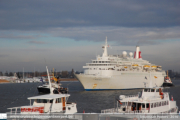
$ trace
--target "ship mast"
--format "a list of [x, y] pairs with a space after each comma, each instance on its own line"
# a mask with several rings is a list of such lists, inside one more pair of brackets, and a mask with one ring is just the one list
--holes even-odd
[[102, 55], [102, 57], [107, 57], [108, 56], [107, 49], [108, 45], [107, 44], [107, 37], [106, 35], [105, 45], [103, 46], [102, 47], [104, 51]]

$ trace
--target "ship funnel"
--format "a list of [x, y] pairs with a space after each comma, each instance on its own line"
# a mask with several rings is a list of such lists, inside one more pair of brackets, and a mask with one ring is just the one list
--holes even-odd
[[137, 59], [141, 59], [142, 58], [141, 55], [140, 47], [138, 46], [136, 46], [136, 50], [134, 54], [134, 58]]
[[107, 51], [107, 47], [109, 47], [109, 45], [107, 43], [107, 37], [106, 35], [105, 45], [102, 47], [104, 51], [102, 55], [102, 57], [107, 57], [108, 55]]

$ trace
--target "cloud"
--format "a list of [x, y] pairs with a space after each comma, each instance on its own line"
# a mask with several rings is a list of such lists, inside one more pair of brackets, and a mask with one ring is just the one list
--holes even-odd
[[8, 57], [9, 55], [4, 54], [0, 54], [0, 58]]
[[169, 40], [176, 40], [180, 39], [180, 33], [179, 35], [180, 27], [159, 28], [152, 28], [154, 27], [148, 28], [136, 28], [120, 27], [116, 27], [110, 26], [112, 27], [76, 27], [70, 28], [72, 27], [66, 28], [55, 28], [44, 31], [52, 36], [57, 37], [62, 37], [74, 39], [78, 41], [92, 41], [96, 42], [100, 41], [104, 41], [106, 35], [108, 38], [108, 42], [113, 42], [115, 43], [111, 46], [128, 45], [132, 45], [134, 46], [138, 44], [139, 45], [147, 45], [160, 44]]
[[98, 0], [100, 1], [93, 0], [89, 0], [85, 1], [81, 0], [71, 1], [65, 1], [51, 0], [53, 1], [45, 0], [41, 1], [33, 0], [29, 1], [17, 0], [15, 1], [12, 0], [8, 1], [1, 1], [0, 8], [0, 29], [3, 30], [41, 30], [49, 28], [64, 27], [78, 27], [101, 26], [107, 26], [130, 27], [165, 27], [180, 26], [180, 9], [179, 11], [180, 2], [177, 0], [171, 1], [167, 0], [153, 1], [147, 1], [139, 0], [133, 1], [129, 0], [123, 1], [125, 0], [114, 0], [110, 1], [106, 0]]
[[46, 44], [46, 42], [40, 41], [30, 41], [27, 43], [36, 44]]

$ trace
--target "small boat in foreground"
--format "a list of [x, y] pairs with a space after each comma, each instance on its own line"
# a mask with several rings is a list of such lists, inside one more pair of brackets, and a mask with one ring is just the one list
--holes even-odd
[[[8, 108], [10, 110], [9, 114], [12, 115], [19, 113], [20, 114], [33, 114], [54, 113], [59, 113], [70, 114], [77, 113], [77, 110], [76, 103], [72, 103], [68, 102], [67, 101], [70, 95], [71, 94], [53, 94], [53, 93], [52, 89], [49, 74], [48, 69], [46, 66], [47, 71], [48, 79], [50, 87], [50, 94], [37, 96], [27, 98], [30, 100], [30, 106], [24, 106]], [[34, 100], [33, 104], [31, 106], [31, 101]]]
[[[139, 94], [135, 95], [128, 95], [130, 96], [121, 95], [119, 96], [119, 100], [117, 100], [117, 108], [116, 108], [101, 110], [101, 113], [130, 113], [137, 114], [139, 113], [144, 114], [149, 113], [153, 114], [172, 113], [177, 113], [178, 111], [178, 106], [176, 105], [176, 101], [173, 100], [173, 98], [172, 96], [170, 101], [169, 97], [169, 93], [167, 92], [162, 92], [163, 87], [157, 87], [153, 88], [144, 88], [141, 93], [140, 91]], [[120, 105], [119, 107], [118, 103], [119, 101]]]

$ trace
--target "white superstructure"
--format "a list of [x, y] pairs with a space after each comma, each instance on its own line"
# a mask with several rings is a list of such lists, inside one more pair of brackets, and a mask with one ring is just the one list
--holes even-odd
[[101, 110], [101, 113], [131, 113], [135, 114], [142, 113], [152, 113], [150, 114], [156, 113], [154, 114], [164, 113], [168, 114], [169, 113], [176, 113], [178, 112], [178, 108], [176, 104], [176, 101], [173, 100], [173, 97], [170, 98], [172, 99], [169, 99], [170, 97], [168, 92], [162, 92], [162, 88], [154, 87], [156, 88], [144, 88], [139, 94], [135, 95], [128, 95], [130, 96], [120, 95], [119, 98], [121, 100], [117, 100], [117, 106], [116, 108]]
[[137, 45], [136, 50], [133, 58], [133, 54], [131, 51], [128, 56], [126, 51], [123, 51], [122, 55], [108, 55], [107, 49], [109, 46], [107, 43], [107, 36], [106, 38], [105, 45], [102, 46], [102, 47], [104, 51], [102, 55], [103, 56], [97, 56], [95, 60], [94, 61], [93, 59], [91, 63], [86, 63], [86, 65], [82, 67], [85, 68], [84, 73], [85, 74], [74, 74], [77, 78], [82, 84], [85, 90], [99, 90], [120, 89], [132, 89], [136, 88], [153, 87], [158, 87], [162, 85], [164, 81], [164, 76], [167, 76], [166, 75], [165, 71], [162, 71], [161, 66], [158, 66], [154, 64], [152, 64], [148, 61], [142, 59], [141, 54], [140, 47], [138, 46]]

